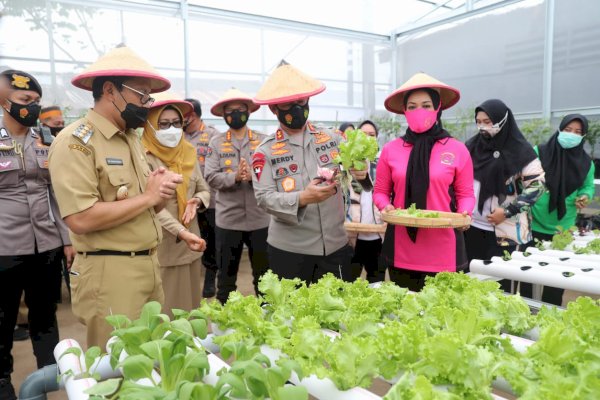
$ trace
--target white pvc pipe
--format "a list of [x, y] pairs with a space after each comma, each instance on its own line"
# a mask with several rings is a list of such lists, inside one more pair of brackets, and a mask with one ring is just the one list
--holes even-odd
[[[149, 378], [144, 378], [134, 381], [137, 383], [144, 386], [153, 386], [158, 385], [161, 381], [161, 377], [159, 373], [153, 368], [151, 372], [151, 376], [152, 380]], [[129, 356], [125, 350], [123, 350], [120, 355], [119, 362], [123, 362], [123, 360]], [[118, 369], [121, 371], [121, 375], [122, 373], [122, 367]]]
[[319, 399], [344, 400], [376, 400], [381, 399], [381, 397], [363, 388], [357, 387], [343, 391], [339, 390], [329, 378], [320, 379], [314, 375], [307, 376], [300, 380], [295, 372], [292, 372], [290, 380], [294, 385], [306, 387], [308, 392], [310, 395]]
[[508, 334], [502, 333], [501, 336], [507, 338], [511, 341], [511, 343], [515, 349], [516, 350], [521, 353], [524, 353], [527, 349], [530, 346], [535, 342], [531, 340], [524, 338]]
[[593, 270], [585, 272], [590, 275], [600, 276], [600, 263], [588, 260], [581, 260], [570, 258], [552, 256], [541, 253], [537, 253], [525, 256], [523, 252], [518, 252], [516, 251], [511, 254], [512, 260], [522, 260], [525, 262], [537, 262], [535, 263], [544, 262], [550, 264], [562, 266], [566, 268], [573, 268], [577, 270], [593, 268]]
[[216, 385], [219, 379], [217, 372], [224, 368], [229, 369], [230, 367], [229, 365], [217, 356], [213, 354], [208, 354], [207, 356], [209, 364], [209, 371], [207, 375], [202, 380], [207, 384], [214, 386]]
[[561, 272], [545, 269], [547, 267], [533, 267], [527, 270], [521, 270], [521, 266], [517, 264], [511, 264], [507, 262], [472, 260], [470, 264], [470, 270], [476, 273], [501, 277], [506, 279], [532, 283], [595, 294], [600, 294], [600, 282], [596, 279], [591, 278], [583, 272], [577, 273], [570, 277], [565, 277]]
[[[300, 380], [295, 372], [291, 373], [290, 382], [297, 386], [302, 386], [306, 387], [309, 394], [317, 399], [346, 400], [367, 400], [372, 399], [374, 400], [381, 399], [381, 397], [365, 389], [358, 387], [343, 391], [339, 390], [329, 378], [320, 379], [313, 375], [307, 376]], [[283, 355], [281, 351], [262, 344], [260, 347], [261, 353], [268, 357], [273, 363]]]
[[122, 376], [121, 372], [113, 369], [110, 363], [110, 355], [105, 355], [96, 359], [90, 368], [90, 373], [98, 373], [102, 380], [114, 378]]
[[220, 353], [220, 347], [216, 344], [214, 343], [214, 339], [216, 335], [211, 333], [207, 335], [205, 339], [201, 339], [197, 337], [194, 337], [194, 342], [197, 347], [202, 348], [208, 351], [213, 354]]
[[118, 337], [114, 336], [111, 336], [107, 342], [106, 347], [106, 351], [109, 356], [112, 352], [112, 345], [117, 339], [118, 341]]
[[533, 247], [526, 248], [526, 252], [533, 254], [541, 254], [554, 257], [567, 258], [578, 260], [582, 260], [594, 262], [600, 266], [600, 255], [590, 254], [577, 254], [571, 251], [551, 250], [541, 250], [537, 248]]
[[74, 379], [70, 378], [66, 380], [65, 387], [67, 394], [67, 398], [70, 400], [85, 400], [89, 399], [89, 395], [83, 392], [98, 383], [95, 379], [90, 378]]
[[[53, 354], [58, 366], [59, 372], [62, 374], [70, 370], [75, 376], [79, 375], [85, 371], [85, 364], [83, 354], [84, 353], [81, 347], [77, 341], [73, 339], [65, 339], [56, 344]], [[82, 355], [79, 357], [72, 353], [63, 355], [66, 350], [71, 348], [76, 348], [80, 350]]]
[[228, 328], [224, 330], [220, 329], [216, 323], [212, 322], [210, 324], [212, 334], [213, 332], [215, 336], [220, 336], [232, 333], [234, 330], [230, 328]]
[[[72, 339], [64, 339], [55, 346], [53, 353], [58, 367], [59, 373], [63, 374], [69, 371], [73, 374], [63, 375], [61, 380], [64, 385], [67, 395], [70, 400], [86, 400], [90, 397], [83, 392], [97, 383], [96, 379], [88, 378], [75, 379], [75, 377], [80, 375], [86, 371], [85, 366], [83, 351], [81, 347], [77, 341]], [[69, 348], [78, 348], [81, 352], [81, 357], [74, 354], [64, 354]]]
[[590, 267], [586, 268], [572, 267], [574, 266], [551, 263], [539, 263], [529, 257], [522, 259], [513, 259], [505, 261], [500, 257], [492, 257], [491, 261], [524, 267], [529, 266], [532, 270], [539, 271], [557, 271], [561, 273], [566, 273], [581, 274], [595, 280], [600, 284], [600, 270], [597, 270]]

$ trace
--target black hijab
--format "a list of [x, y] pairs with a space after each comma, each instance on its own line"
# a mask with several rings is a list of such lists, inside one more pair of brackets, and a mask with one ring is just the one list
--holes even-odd
[[354, 124], [350, 122], [343, 122], [339, 127], [339, 131], [342, 133], [344, 133], [346, 129], [348, 129], [350, 126], [354, 131], [355, 127]]
[[505, 198], [506, 191], [505, 182], [532, 161], [538, 157], [519, 129], [511, 111], [501, 100], [491, 99], [484, 102], [475, 109], [475, 115], [480, 111], [485, 112], [494, 124], [500, 123], [507, 115], [506, 120], [500, 131], [494, 137], [486, 137], [480, 132], [466, 142], [473, 161], [474, 173], [474, 178], [480, 182], [480, 190], [478, 198], [478, 207], [480, 214], [486, 200], [493, 196], [498, 196], [500, 204]]
[[559, 134], [568, 124], [575, 120], [579, 120], [582, 125], [582, 133], [585, 135], [588, 131], [588, 123], [587, 118], [579, 114], [571, 114], [564, 117], [559, 126], [559, 130], [545, 143], [539, 146], [539, 157], [545, 172], [545, 179], [550, 195], [550, 199], [548, 207], [549, 212], [557, 210], [558, 218], [562, 219], [566, 212], [565, 198], [582, 186], [591, 166], [591, 159], [583, 149], [584, 143], [583, 139], [579, 146], [569, 149], [565, 149], [559, 144], [557, 139]]
[[[440, 96], [438, 92], [429, 88], [411, 90], [404, 95], [404, 109], [406, 109], [407, 102], [411, 94], [417, 91], [422, 90], [428, 93], [432, 100], [434, 110], [439, 108], [436, 124], [427, 131], [420, 133], [415, 133], [408, 127], [405, 134], [402, 138], [406, 142], [413, 145], [409, 158], [406, 175], [405, 194], [404, 208], [408, 208], [414, 202], [418, 209], [427, 209], [427, 193], [429, 186], [429, 164], [432, 148], [436, 142], [445, 138], [451, 137], [449, 133], [443, 129], [441, 118]], [[412, 242], [416, 242], [417, 228], [407, 227], [408, 234]]]

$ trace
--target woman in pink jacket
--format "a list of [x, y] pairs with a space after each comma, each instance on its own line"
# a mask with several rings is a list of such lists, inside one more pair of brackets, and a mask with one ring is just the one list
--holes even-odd
[[[389, 211], [399, 208], [407, 209], [413, 202], [418, 209], [422, 209], [457, 212], [471, 215], [475, 202], [473, 187], [473, 169], [471, 157], [465, 145], [452, 137], [443, 129], [440, 117], [443, 109], [447, 109], [458, 102], [460, 95], [459, 91], [423, 73], [418, 73], [386, 98], [385, 107], [392, 112], [405, 115], [409, 125], [404, 136], [384, 145], [377, 167], [377, 178], [374, 190], [374, 202], [381, 211]], [[391, 280], [401, 286], [417, 291], [423, 287], [426, 276], [442, 271], [454, 271], [467, 269], [467, 261], [462, 233], [452, 229], [422, 229], [389, 224], [383, 245], [382, 254], [384, 263], [388, 265]]]

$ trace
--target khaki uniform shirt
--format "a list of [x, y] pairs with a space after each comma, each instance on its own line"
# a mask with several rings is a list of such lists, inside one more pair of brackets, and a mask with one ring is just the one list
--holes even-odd
[[241, 157], [245, 158], [250, 169], [252, 156], [257, 146], [267, 136], [249, 129], [240, 144], [229, 132], [219, 134], [211, 139], [205, 169], [205, 177], [210, 186], [216, 190], [216, 225], [221, 228], [230, 230], [249, 231], [265, 228], [269, 225], [269, 215], [257, 205], [257, 201], [255, 197], [252, 182], [236, 182], [235, 178]]
[[29, 255], [37, 252], [45, 252], [66, 245], [70, 245], [68, 229], [60, 215], [48, 172], [48, 146], [43, 145], [37, 133], [32, 129], [26, 134], [23, 146], [0, 122], [0, 230], [3, 234], [0, 244], [0, 256]]
[[[194, 132], [191, 134], [185, 134], [185, 139], [196, 148], [198, 162], [203, 176], [204, 176], [206, 158], [208, 153], [209, 143], [212, 137], [220, 133], [219, 131], [212, 126], [206, 126], [203, 121], [199, 130]], [[210, 189], [210, 204], [208, 208], [215, 209], [215, 201], [216, 193], [212, 187]]]
[[[139, 137], [134, 130], [128, 130], [124, 133], [105, 118], [91, 109], [85, 117], [71, 124], [61, 131], [52, 144], [49, 158], [50, 172], [61, 213], [65, 217], [87, 210], [97, 202], [117, 202], [117, 192], [121, 187], [126, 188], [128, 197], [140, 195], [144, 190], [150, 171]], [[153, 208], [149, 208], [137, 216], [116, 227], [80, 235], [71, 232], [72, 243], [78, 252], [88, 252], [100, 250], [131, 251], [140, 251], [155, 248], [162, 239], [162, 229]]]
[[[159, 220], [162, 226], [163, 238], [158, 248], [158, 256], [160, 267], [174, 266], [190, 264], [202, 256], [202, 252], [196, 252], [189, 250], [185, 241], [177, 241], [177, 234], [184, 228], [183, 224], [179, 221], [179, 213], [176, 196], [167, 201], [165, 208], [157, 214]], [[208, 186], [202, 176], [199, 165], [197, 163], [190, 178], [186, 199], [197, 198], [201, 200], [198, 208], [198, 212], [204, 211], [208, 206], [210, 202], [210, 194]], [[151, 169], [154, 170], [161, 166], [166, 167], [161, 160], [152, 154], [147, 154], [147, 158]], [[190, 222], [189, 231], [200, 236], [200, 232], [197, 217]]]
[[317, 175], [318, 167], [336, 168], [332, 161], [339, 151], [338, 147], [342, 140], [341, 136], [335, 133], [319, 132], [310, 122], [303, 134], [289, 135], [279, 128], [274, 136], [269, 137], [260, 144], [253, 158], [253, 179], [255, 194], [259, 205], [271, 215], [268, 237], [268, 244], [285, 251], [311, 255], [330, 255], [349, 243], [344, 226], [344, 204], [341, 190], [323, 202], [299, 208], [299, 194]]

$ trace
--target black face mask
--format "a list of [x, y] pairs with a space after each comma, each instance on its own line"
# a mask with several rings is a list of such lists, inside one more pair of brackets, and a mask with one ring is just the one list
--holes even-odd
[[283, 110], [277, 107], [278, 113], [277, 118], [283, 125], [292, 129], [299, 129], [303, 127], [306, 123], [308, 119], [309, 111], [309, 107], [308, 103], [303, 106], [296, 104], [292, 106], [289, 110]]
[[62, 127], [49, 127], [49, 128], [51, 132], [52, 136], [56, 136], [63, 128], [64, 130], [64, 126]]
[[126, 103], [126, 109], [121, 112], [121, 117], [125, 121], [126, 125], [126, 129], [135, 129], [141, 127], [146, 123], [149, 111], [149, 109], [145, 107], [138, 106], [131, 103]]
[[224, 119], [228, 126], [233, 129], [239, 129], [245, 126], [248, 120], [249, 112], [247, 111], [234, 110], [232, 112], [224, 114]]
[[149, 111], [149, 108], [138, 106], [132, 103], [127, 102], [120, 91], [119, 93], [126, 102], [126, 108], [121, 112], [113, 101], [113, 105], [120, 111], [120, 116], [125, 122], [125, 129], [134, 129], [142, 127], [146, 123]]
[[37, 120], [41, 111], [41, 106], [36, 103], [31, 103], [27, 105], [22, 105], [11, 101], [11, 105], [10, 110], [7, 110], [10, 115], [19, 123], [24, 126], [31, 127], [36, 125]]

